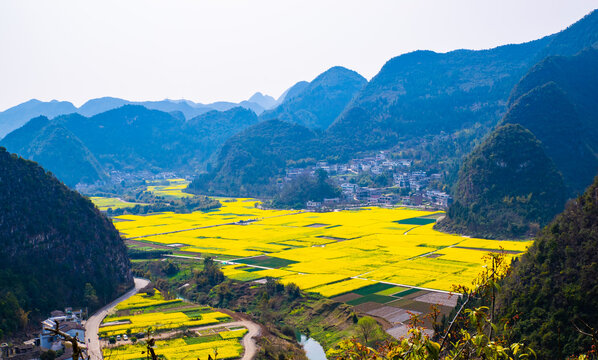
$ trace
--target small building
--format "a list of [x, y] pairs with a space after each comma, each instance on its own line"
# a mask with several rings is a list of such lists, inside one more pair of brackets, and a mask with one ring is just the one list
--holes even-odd
[[27, 342], [19, 345], [10, 345], [6, 343], [2, 343], [0, 346], [0, 359], [20, 360], [33, 359], [39, 358], [40, 352], [39, 347], [37, 347], [31, 343]]
[[52, 311], [50, 317], [42, 322], [42, 330], [39, 339], [40, 347], [45, 350], [61, 350], [63, 347], [60, 337], [59, 337], [44, 328], [50, 326], [54, 327], [57, 322], [60, 330], [76, 338], [81, 342], [85, 342], [85, 330], [82, 324], [82, 310], [74, 311], [70, 308], [66, 308], [64, 312], [59, 310]]
[[313, 210], [321, 208], [322, 204], [321, 202], [312, 201], [308, 201], [306, 205], [308, 210]]
[[347, 183], [343, 183], [342, 185], [341, 183], [342, 192], [345, 193], [350, 194], [354, 194], [356, 191], [358, 187], [358, 185], [357, 184]]
[[323, 201], [324, 205], [331, 206], [329, 205], [337, 204], [341, 201], [340, 200], [337, 196], [337, 198], [325, 198]]

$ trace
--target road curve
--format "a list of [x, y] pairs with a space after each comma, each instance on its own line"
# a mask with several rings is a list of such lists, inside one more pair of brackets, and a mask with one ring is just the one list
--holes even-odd
[[244, 336], [242, 340], [242, 344], [244, 348], [244, 354], [241, 360], [251, 360], [255, 358], [257, 354], [257, 346], [255, 338], [260, 335], [260, 331], [261, 329], [259, 325], [253, 322], [245, 320], [239, 322], [240, 324], [248, 329], [248, 333]]
[[103, 307], [94, 314], [88, 318], [85, 324], [85, 341], [88, 348], [88, 355], [90, 360], [102, 360], [103, 358], [98, 336], [99, 326], [110, 310], [111, 310], [119, 303], [129, 298], [137, 293], [141, 289], [148, 285], [150, 281], [142, 278], [134, 278], [135, 287], [125, 294]]
[[250, 360], [254, 359], [257, 353], [257, 346], [255, 338], [260, 335], [261, 329], [259, 325], [251, 321], [247, 320], [241, 320], [237, 321], [206, 326], [195, 328], [190, 329], [190, 331], [198, 331], [217, 328], [221, 328], [240, 327], [244, 327], [248, 329], [248, 331], [244, 336], [242, 340], [242, 344], [244, 348], [244, 354], [241, 360]]

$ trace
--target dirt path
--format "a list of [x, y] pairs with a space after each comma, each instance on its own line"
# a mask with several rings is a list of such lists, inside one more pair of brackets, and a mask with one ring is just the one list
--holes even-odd
[[117, 304], [129, 298], [137, 293], [141, 289], [149, 284], [149, 280], [138, 278], [134, 278], [135, 286], [125, 294], [110, 303], [99, 310], [86, 321], [85, 326], [85, 341], [88, 347], [88, 353], [90, 360], [102, 360], [103, 358], [98, 336], [99, 326], [110, 310], [114, 308]]

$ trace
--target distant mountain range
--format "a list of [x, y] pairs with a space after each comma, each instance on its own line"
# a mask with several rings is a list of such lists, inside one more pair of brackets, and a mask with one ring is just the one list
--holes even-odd
[[61, 115], [76, 113], [88, 117], [127, 105], [140, 105], [148, 109], [159, 110], [165, 112], [180, 112], [187, 120], [210, 111], [226, 111], [239, 106], [251, 110], [259, 115], [266, 110], [270, 109], [283, 102], [285, 94], [276, 100], [270, 96], [257, 92], [248, 100], [239, 103], [225, 102], [217, 102], [209, 104], [196, 103], [188, 100], [176, 100], [148, 101], [136, 102], [118, 98], [106, 97], [91, 99], [78, 108], [69, 102], [53, 100], [49, 102], [44, 102], [34, 99], [0, 112], [0, 139], [12, 131], [22, 126], [32, 118], [40, 116], [51, 118]]
[[51, 171], [67, 185], [74, 186], [79, 183], [92, 183], [98, 180], [105, 180], [111, 171], [129, 172], [144, 171], [156, 172], [165, 171], [177, 171], [188, 172], [203, 168], [210, 157], [228, 137], [257, 122], [257, 117], [253, 111], [238, 107], [225, 111], [211, 111], [195, 117], [187, 121], [170, 113], [150, 109], [137, 105], [126, 105], [119, 108], [88, 117], [77, 114], [62, 115], [50, 120], [46, 117], [35, 118], [22, 127], [8, 134], [0, 143], [8, 149], [26, 158], [36, 161]]
[[[42, 107], [53, 110], [49, 118], [60, 113], [72, 115], [58, 116], [41, 128], [42, 121], [9, 134], [0, 143], [23, 156], [35, 158], [69, 184], [100, 179], [111, 171], [153, 171], [174, 170], [192, 174], [210, 170], [194, 184], [194, 191], [236, 195], [272, 194], [277, 180], [287, 166], [302, 166], [319, 160], [346, 161], [360, 152], [394, 148], [408, 154], [417, 154], [423, 164], [455, 180], [461, 157], [482, 141], [499, 123], [517, 123], [530, 130], [541, 143], [544, 151], [563, 175], [569, 196], [580, 192], [591, 180], [597, 149], [595, 141], [596, 90], [588, 79], [596, 76], [594, 47], [598, 47], [598, 11], [594, 11], [565, 30], [538, 40], [481, 51], [457, 50], [441, 54], [428, 51], [418, 51], [396, 57], [388, 61], [370, 82], [347, 68], [333, 67], [309, 82], [298, 82], [277, 99], [258, 93], [232, 111], [232, 103], [196, 104], [187, 100], [135, 103], [113, 98], [93, 99], [76, 110], [70, 103], [32, 101], [0, 113], [0, 125], [14, 127], [27, 121], [22, 114], [37, 115]], [[81, 176], [66, 177], [72, 172], [62, 160], [52, 165], [50, 159], [68, 158], [58, 150], [51, 150], [61, 137], [79, 155], [72, 157], [70, 168], [86, 169]], [[556, 112], [569, 119], [569, 125], [559, 124], [564, 139], [553, 139], [542, 123]], [[566, 148], [581, 162], [569, 161], [555, 151]], [[586, 48], [586, 53], [573, 56]], [[239, 107], [249, 109], [242, 113]]]

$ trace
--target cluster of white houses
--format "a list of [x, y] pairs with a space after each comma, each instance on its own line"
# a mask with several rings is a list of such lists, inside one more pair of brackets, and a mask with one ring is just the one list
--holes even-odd
[[[330, 164], [325, 161], [318, 161], [315, 166], [304, 168], [287, 168], [283, 182], [290, 181], [301, 175], [309, 174], [313, 175], [318, 168], [328, 172], [332, 179], [342, 190], [342, 197], [337, 199], [326, 199], [322, 202], [309, 201], [307, 205], [308, 209], [322, 209], [333, 207], [337, 204], [346, 205], [351, 204], [384, 205], [393, 205], [398, 204], [420, 206], [424, 205], [439, 208], [447, 208], [453, 199], [447, 193], [430, 188], [430, 183], [441, 178], [441, 174], [428, 174], [424, 171], [418, 170], [411, 170], [412, 160], [408, 159], [390, 160], [386, 151], [381, 151], [375, 156], [354, 159], [345, 164]], [[378, 188], [358, 186], [352, 179], [363, 173], [369, 173], [373, 175], [379, 175], [386, 172], [392, 173], [393, 185], [389, 188]]]
[[47, 330], [46, 327], [55, 327], [57, 323], [59, 330], [76, 338], [83, 344], [85, 340], [85, 330], [82, 321], [82, 310], [73, 311], [73, 308], [67, 308], [63, 311], [57, 310], [51, 312], [50, 317], [42, 322], [41, 332], [38, 337], [25, 342], [19, 345], [10, 345], [6, 343], [0, 344], [0, 359], [22, 360], [33, 359], [39, 359], [42, 352], [51, 350], [58, 354], [57, 360], [72, 360], [72, 352], [70, 348], [65, 347], [60, 337]]

